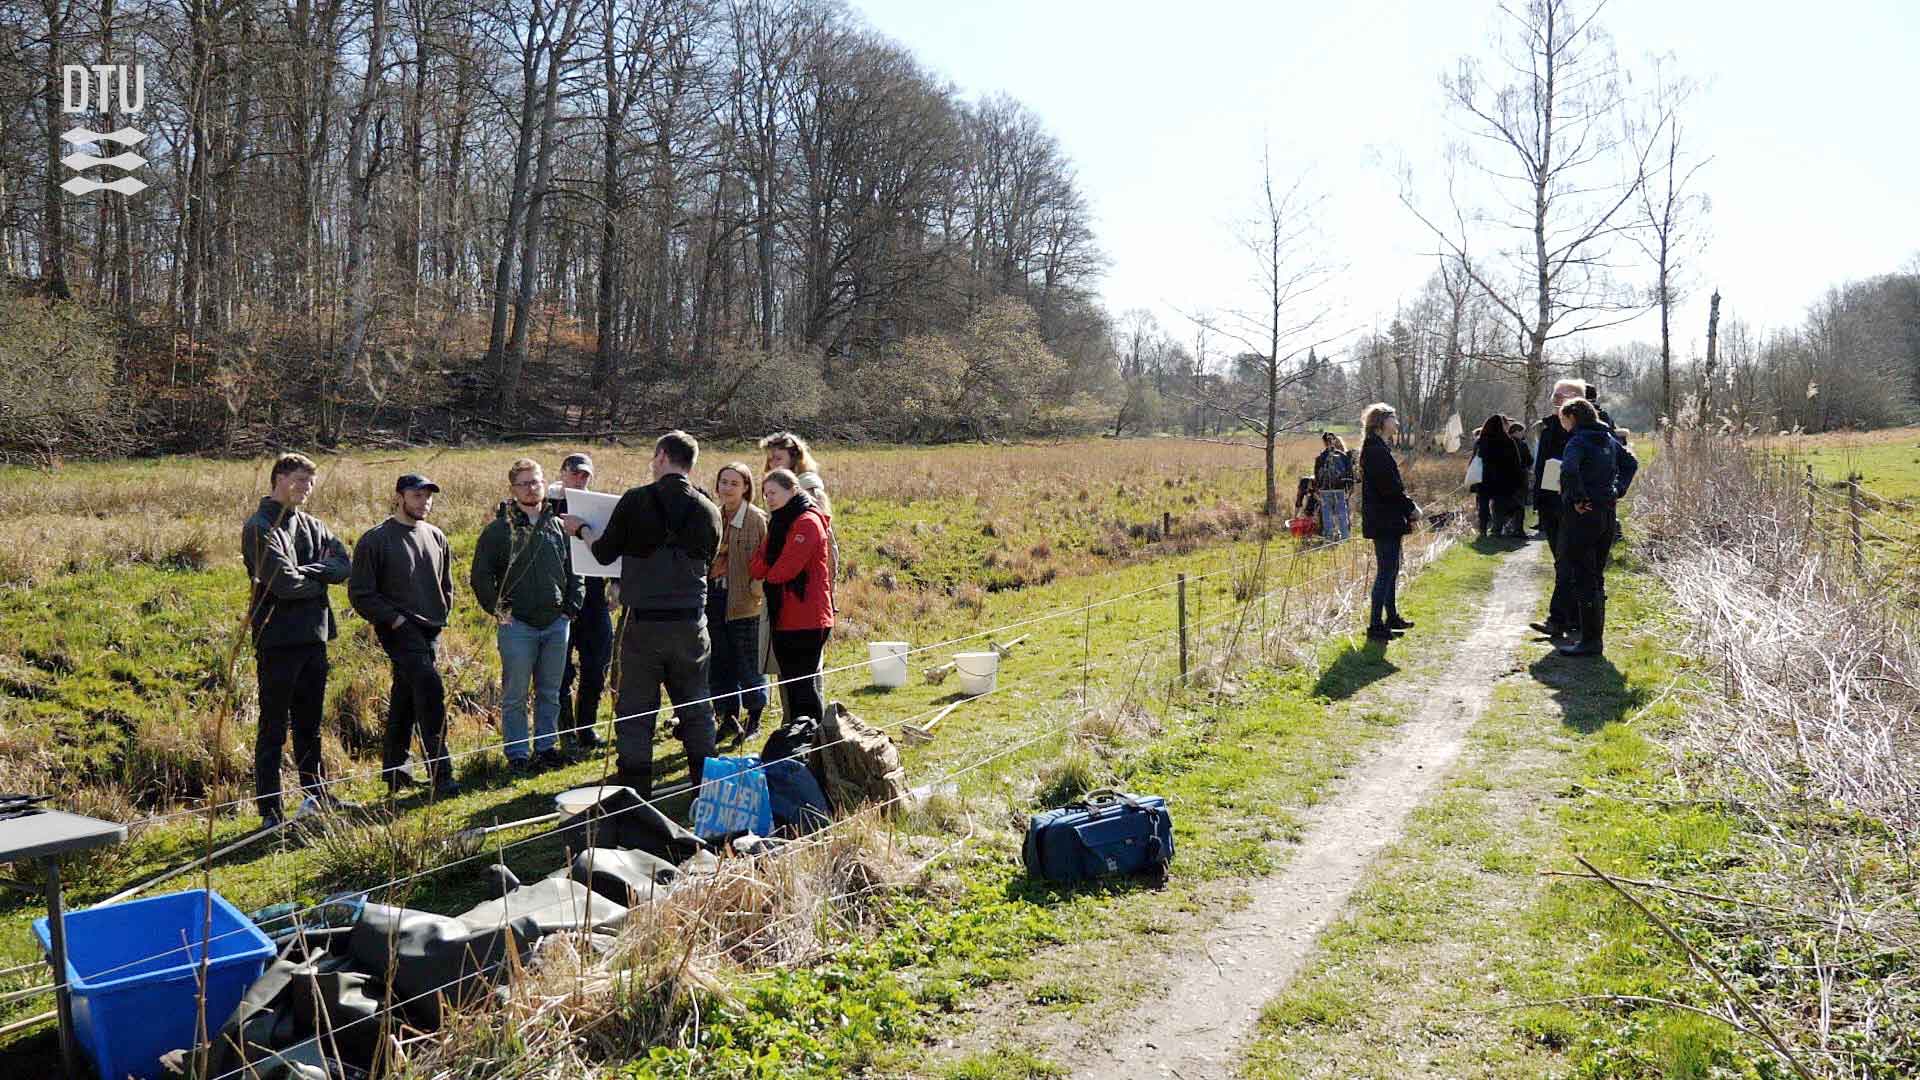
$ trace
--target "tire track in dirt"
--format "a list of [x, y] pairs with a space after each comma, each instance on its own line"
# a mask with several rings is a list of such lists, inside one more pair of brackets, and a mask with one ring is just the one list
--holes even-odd
[[1284, 872], [1248, 884], [1248, 903], [1208, 933], [1202, 945], [1171, 959], [1174, 969], [1165, 993], [1113, 1024], [1111, 1039], [1075, 1048], [1073, 1076], [1087, 1080], [1229, 1080], [1263, 1005], [1303, 968], [1321, 931], [1339, 914], [1375, 856], [1402, 834], [1408, 815], [1434, 790], [1463, 748], [1466, 735], [1487, 706], [1495, 683], [1510, 667], [1540, 598], [1544, 575], [1536, 571], [1543, 545], [1532, 543], [1504, 558], [1487, 597], [1480, 621], [1433, 676], [1386, 688], [1421, 702], [1402, 732], [1357, 770], [1333, 797], [1314, 810]]

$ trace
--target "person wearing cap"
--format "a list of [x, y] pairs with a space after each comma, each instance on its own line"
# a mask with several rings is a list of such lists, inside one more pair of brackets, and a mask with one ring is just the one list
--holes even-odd
[[449, 619], [453, 598], [450, 548], [443, 532], [426, 521], [440, 487], [422, 474], [408, 473], [397, 479], [393, 516], [360, 536], [353, 555], [347, 595], [354, 609], [372, 625], [392, 667], [392, 689], [383, 745], [383, 771], [391, 792], [420, 783], [406, 768], [410, 743], [417, 727], [436, 795], [445, 796], [457, 793], [445, 741], [445, 686], [436, 666], [438, 637]]
[[[559, 726], [563, 744], [571, 742], [587, 750], [601, 745], [596, 729], [605, 684], [612, 657], [613, 625], [607, 592], [608, 578], [594, 576], [585, 578], [585, 598], [579, 613], [572, 622], [561, 685]], [[587, 452], [575, 452], [564, 458], [560, 468], [560, 489], [549, 497], [550, 510], [558, 516], [568, 513], [566, 490], [590, 490], [595, 466]]]
[[719, 508], [688, 479], [697, 459], [698, 445], [692, 435], [676, 430], [659, 437], [650, 466], [654, 482], [625, 491], [599, 534], [574, 514], [562, 519], [568, 533], [590, 543], [593, 556], [602, 563], [622, 558], [621, 599], [624, 609], [619, 643], [620, 673], [616, 704], [617, 781], [650, 798], [653, 780], [653, 746], [663, 684], [672, 698], [679, 739], [685, 747], [692, 784], [700, 785], [706, 758], [716, 753], [714, 715], [708, 686], [711, 643], [706, 616], [707, 578], [722, 536]]
[[[495, 617], [502, 672], [501, 722], [507, 758], [511, 768], [554, 767], [566, 764], [557, 744], [562, 679], [571, 622], [584, 603], [585, 585], [573, 571], [570, 542], [548, 505], [544, 477], [537, 461], [519, 457], [507, 469], [509, 496], [478, 538], [470, 570], [470, 584], [478, 605]], [[529, 689], [535, 701], [532, 741], [527, 738]]]
[[289, 731], [300, 782], [324, 808], [342, 805], [326, 788], [322, 760], [321, 728], [326, 684], [329, 672], [328, 643], [338, 635], [338, 625], [328, 597], [329, 586], [346, 582], [351, 568], [346, 547], [320, 521], [303, 510], [318, 480], [315, 461], [295, 452], [279, 456], [270, 473], [271, 490], [242, 528], [242, 556], [252, 587], [248, 614], [257, 661], [259, 715], [255, 751], [256, 806], [266, 826], [283, 821], [281, 759]]

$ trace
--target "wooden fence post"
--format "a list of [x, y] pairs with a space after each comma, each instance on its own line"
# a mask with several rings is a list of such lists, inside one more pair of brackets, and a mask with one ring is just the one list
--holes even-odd
[[1861, 513], [1862, 499], [1859, 473], [1850, 473], [1847, 479], [1848, 487], [1848, 505], [1850, 538], [1855, 572], [1857, 577], [1864, 577], [1864, 557]]
[[1177, 592], [1180, 678], [1182, 683], [1186, 683], [1189, 673], [1189, 650], [1187, 604], [1187, 577], [1185, 573], [1179, 573], [1177, 580]]

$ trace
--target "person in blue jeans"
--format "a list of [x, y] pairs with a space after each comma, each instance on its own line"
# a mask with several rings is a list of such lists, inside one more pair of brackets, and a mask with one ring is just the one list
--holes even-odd
[[1330, 431], [1322, 433], [1323, 451], [1315, 458], [1314, 473], [1320, 496], [1320, 513], [1322, 521], [1322, 538], [1328, 542], [1347, 540], [1351, 532], [1349, 494], [1355, 482], [1353, 457], [1339, 435]]
[[[477, 602], [495, 618], [502, 665], [502, 728], [508, 762], [517, 771], [565, 764], [557, 744], [561, 685], [566, 661], [570, 623], [585, 603], [585, 582], [572, 572], [570, 545], [559, 514], [549, 512], [541, 467], [531, 459], [520, 458], [508, 470], [510, 496], [482, 532], [476, 546], [470, 580]], [[535, 701], [532, 740], [528, 738], [527, 698], [530, 687]]]
[[[750, 465], [736, 461], [723, 466], [717, 474], [715, 488], [722, 519], [722, 540], [709, 571], [706, 612], [712, 638], [712, 656], [709, 671], [710, 692], [714, 697], [718, 740], [737, 744], [757, 733], [768, 698], [765, 676], [761, 669], [759, 644], [761, 617], [764, 610], [763, 585], [747, 572], [752, 557], [766, 537], [768, 514], [753, 502], [754, 478]], [[746, 719], [743, 727], [739, 717], [744, 708]]]

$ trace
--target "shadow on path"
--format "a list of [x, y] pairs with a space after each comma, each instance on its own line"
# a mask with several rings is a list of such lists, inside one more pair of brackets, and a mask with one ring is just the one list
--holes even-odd
[[1373, 683], [1397, 673], [1401, 669], [1386, 658], [1387, 643], [1363, 637], [1358, 645], [1349, 642], [1320, 675], [1313, 688], [1313, 695], [1331, 700], [1345, 700]]
[[1550, 652], [1529, 666], [1528, 671], [1536, 681], [1550, 690], [1554, 701], [1561, 711], [1563, 724], [1582, 734], [1593, 734], [1608, 724], [1618, 722], [1648, 702], [1645, 689], [1628, 687], [1622, 674], [1609, 658], [1601, 657], [1566, 657]]

